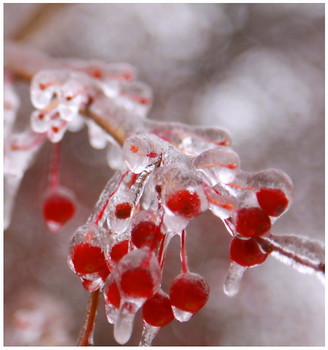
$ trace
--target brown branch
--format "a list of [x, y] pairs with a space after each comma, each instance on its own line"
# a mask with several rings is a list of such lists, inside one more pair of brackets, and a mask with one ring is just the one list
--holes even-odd
[[87, 312], [84, 325], [79, 339], [78, 346], [92, 346], [93, 344], [93, 339], [94, 329], [97, 311], [99, 299], [100, 292], [99, 289], [98, 290], [91, 293], [89, 297], [89, 300]]

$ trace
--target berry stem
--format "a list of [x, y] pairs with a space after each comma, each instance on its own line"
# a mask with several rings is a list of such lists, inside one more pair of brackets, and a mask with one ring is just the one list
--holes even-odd
[[186, 246], [185, 239], [186, 232], [184, 229], [181, 234], [180, 240], [181, 244], [180, 253], [181, 260], [182, 272], [185, 273], [189, 272], [188, 261], [186, 250]]
[[58, 188], [59, 182], [59, 173], [60, 153], [60, 142], [52, 144], [52, 153], [50, 169], [50, 186], [52, 190], [54, 190]]
[[90, 294], [86, 317], [85, 320], [82, 331], [81, 332], [78, 344], [78, 346], [92, 346], [94, 343], [93, 339], [95, 322], [99, 300], [100, 290], [99, 292], [99, 289]]

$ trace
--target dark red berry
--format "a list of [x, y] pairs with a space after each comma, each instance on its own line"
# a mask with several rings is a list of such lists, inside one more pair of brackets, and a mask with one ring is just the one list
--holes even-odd
[[74, 267], [75, 272], [82, 275], [96, 273], [98, 273], [100, 277], [104, 280], [106, 279], [110, 272], [107, 265], [106, 261], [105, 256], [101, 248], [97, 246], [93, 246], [88, 243], [83, 243], [75, 246], [72, 251], [72, 263]]
[[113, 246], [111, 251], [110, 254], [111, 259], [116, 263], [118, 263], [124, 255], [125, 256], [128, 252], [128, 248], [129, 242], [128, 240], [124, 240], [120, 242], [119, 242]]
[[153, 278], [149, 269], [142, 268], [138, 266], [137, 268], [133, 268], [123, 273], [121, 277], [120, 284], [122, 290], [127, 296], [135, 298], [148, 298], [154, 294], [155, 290], [155, 286]]
[[200, 275], [193, 273], [188, 273], [179, 274], [172, 283], [170, 289], [170, 295], [171, 305], [176, 307], [181, 310], [193, 313], [195, 313], [203, 307], [206, 303], [208, 299], [209, 295], [209, 288], [206, 282]]
[[255, 239], [240, 239], [235, 237], [232, 241], [230, 247], [230, 256], [231, 260], [239, 264], [240, 265], [249, 267], [263, 263], [267, 259], [268, 253], [263, 252]]
[[138, 248], [140, 248], [146, 246], [150, 247], [151, 249], [155, 249], [161, 240], [163, 236], [159, 227], [154, 223], [150, 221], [143, 221], [136, 224], [138, 225], [133, 226], [131, 233], [131, 238], [134, 245]]
[[126, 219], [131, 216], [130, 215], [132, 210], [132, 208], [131, 204], [126, 202], [127, 203], [121, 203], [117, 205], [116, 204], [115, 215], [118, 219]]
[[238, 211], [236, 221], [236, 231], [242, 235], [246, 237], [256, 237], [261, 235], [265, 233], [270, 230], [271, 226], [271, 222], [269, 217], [260, 208], [254, 207], [248, 208], [243, 208]]
[[201, 205], [199, 197], [197, 193], [192, 193], [187, 190], [181, 190], [169, 196], [169, 197], [166, 203], [167, 207], [174, 213], [178, 214], [186, 218], [190, 219], [200, 214], [200, 205]]
[[174, 319], [174, 315], [172, 309], [170, 300], [168, 296], [163, 292], [156, 292], [152, 297], [148, 299], [143, 306], [142, 312], [144, 321], [151, 325], [155, 327], [162, 327], [170, 323]]
[[261, 208], [267, 215], [276, 217], [281, 215], [286, 209], [288, 205], [288, 200], [285, 194], [282, 190], [278, 189], [268, 188], [262, 188], [256, 193], [259, 204]]
[[120, 306], [121, 297], [116, 283], [114, 282], [113, 282], [109, 284], [105, 291], [105, 295], [106, 303], [109, 303], [113, 305], [114, 307], [119, 308]]
[[43, 205], [43, 215], [46, 222], [50, 230], [55, 232], [61, 228], [66, 222], [72, 218], [75, 212], [75, 206], [73, 202], [68, 198], [60, 193], [54, 192], [47, 197]]

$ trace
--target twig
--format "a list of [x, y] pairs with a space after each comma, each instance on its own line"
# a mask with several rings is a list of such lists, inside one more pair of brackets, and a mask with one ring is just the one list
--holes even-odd
[[92, 346], [93, 344], [93, 338], [94, 328], [97, 311], [99, 299], [100, 292], [99, 289], [98, 290], [91, 293], [89, 297], [89, 300], [87, 312], [84, 325], [79, 339], [78, 346]]

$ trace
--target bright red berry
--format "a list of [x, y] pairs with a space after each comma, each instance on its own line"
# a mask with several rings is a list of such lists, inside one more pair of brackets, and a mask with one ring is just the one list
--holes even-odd
[[239, 264], [240, 265], [249, 267], [263, 263], [267, 259], [268, 254], [261, 250], [260, 246], [255, 239], [240, 239], [235, 237], [232, 241], [230, 247], [230, 256], [231, 260]]
[[261, 208], [267, 215], [276, 217], [281, 215], [286, 209], [288, 205], [288, 200], [285, 194], [282, 190], [278, 189], [268, 188], [262, 188], [256, 193], [259, 204]]
[[126, 219], [131, 216], [130, 215], [132, 210], [132, 207], [130, 203], [124, 202], [126, 203], [121, 203], [117, 205], [116, 204], [115, 215], [118, 219]]
[[110, 272], [107, 265], [106, 261], [105, 256], [101, 248], [97, 246], [93, 246], [88, 243], [82, 243], [75, 246], [72, 251], [72, 262], [74, 269], [76, 273], [82, 275], [89, 274], [98, 273], [100, 277], [104, 280], [106, 279]]
[[250, 207], [248, 208], [243, 208], [238, 211], [236, 221], [236, 231], [242, 235], [246, 237], [256, 237], [261, 235], [269, 231], [271, 227], [271, 223], [270, 219], [267, 214], [263, 212], [260, 208], [254, 207]]
[[73, 202], [66, 196], [56, 192], [52, 192], [46, 199], [43, 205], [43, 215], [45, 220], [48, 227], [51, 231], [56, 232], [69, 220], [72, 218], [75, 212], [75, 206]]
[[128, 248], [129, 242], [128, 240], [124, 240], [120, 242], [119, 242], [112, 247], [110, 254], [111, 259], [116, 263], [118, 263], [124, 255], [125, 256], [128, 252]]
[[140, 248], [146, 246], [150, 247], [151, 249], [155, 249], [161, 240], [163, 236], [161, 232], [160, 227], [151, 221], [141, 221], [132, 228], [131, 234], [131, 238], [134, 245], [138, 248]]
[[105, 291], [105, 297], [106, 303], [108, 303], [112, 304], [115, 308], [119, 308], [120, 306], [121, 298], [119, 290], [116, 283], [114, 281], [108, 285]]
[[160, 291], [155, 293], [152, 297], [148, 299], [143, 306], [142, 312], [144, 320], [149, 324], [155, 327], [162, 327], [170, 323], [174, 319], [174, 315], [172, 309], [170, 299], [166, 293]]
[[199, 197], [197, 193], [193, 193], [186, 190], [181, 190], [169, 196], [169, 197], [166, 203], [167, 206], [171, 211], [184, 217], [190, 219], [200, 214], [200, 207], [201, 205]]
[[121, 277], [120, 284], [121, 288], [125, 295], [134, 298], [149, 298], [154, 294], [155, 290], [155, 284], [150, 270], [146, 268], [139, 267], [135, 268], [132, 268], [123, 273]]
[[193, 313], [195, 313], [201, 309], [206, 303], [208, 299], [209, 295], [209, 288], [206, 282], [200, 275], [193, 273], [188, 273], [179, 274], [172, 283], [170, 289], [170, 295], [171, 305], [176, 307], [181, 310]]

